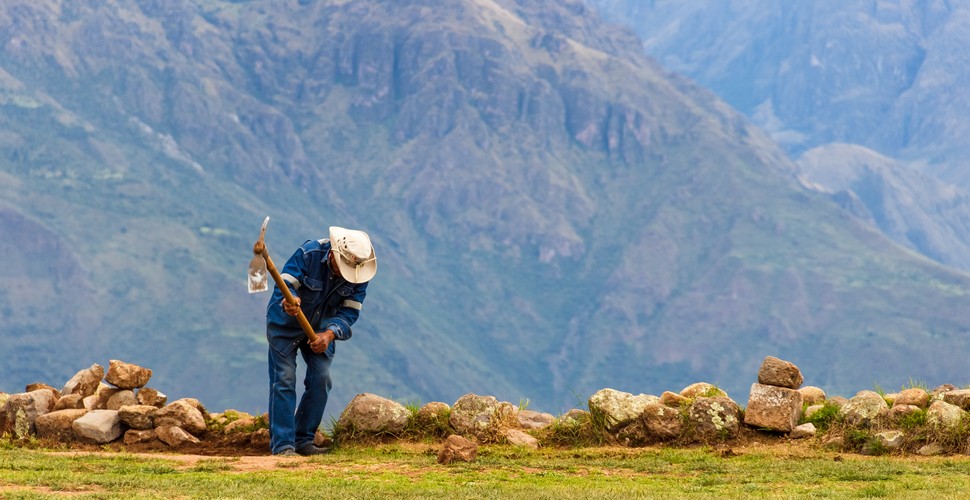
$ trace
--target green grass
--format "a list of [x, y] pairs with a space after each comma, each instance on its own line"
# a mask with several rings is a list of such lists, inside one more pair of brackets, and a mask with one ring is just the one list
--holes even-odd
[[957, 497], [970, 488], [970, 458], [937, 458], [840, 456], [834, 453], [783, 444], [724, 454], [712, 448], [606, 448], [526, 450], [504, 446], [482, 446], [475, 462], [441, 466], [436, 463], [436, 448], [425, 445], [391, 445], [341, 448], [332, 454], [316, 458], [214, 457], [192, 463], [161, 455], [149, 458], [125, 454], [86, 455], [21, 449], [0, 451], [0, 498], [45, 498], [69, 494], [75, 498], [299, 498], [335, 496], [342, 498], [603, 498], [711, 496], [746, 497]]

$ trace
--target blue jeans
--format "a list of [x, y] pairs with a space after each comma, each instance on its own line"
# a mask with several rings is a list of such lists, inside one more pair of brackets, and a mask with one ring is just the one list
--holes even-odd
[[295, 449], [313, 442], [315, 432], [319, 428], [332, 384], [330, 373], [331, 359], [322, 354], [314, 353], [306, 341], [300, 343], [298, 348], [307, 366], [304, 382], [304, 393], [300, 399], [299, 408], [296, 408], [296, 349], [290, 349], [286, 355], [269, 345], [269, 368], [270, 390], [269, 407], [270, 429], [270, 445], [272, 453], [276, 454], [288, 448]]

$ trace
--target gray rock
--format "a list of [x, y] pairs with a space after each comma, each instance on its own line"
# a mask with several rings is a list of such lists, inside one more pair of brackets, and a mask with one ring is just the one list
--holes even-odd
[[580, 423], [589, 420], [590, 416], [588, 411], [574, 408], [568, 411], [557, 419], [560, 424], [571, 425]]
[[765, 385], [775, 386], [793, 389], [797, 390], [803, 382], [804, 378], [798, 367], [791, 363], [772, 356], [767, 356], [763, 361], [758, 374], [758, 383]]
[[72, 425], [74, 433], [80, 440], [97, 444], [103, 444], [111, 442], [121, 437], [122, 433], [121, 421], [117, 410], [92, 410], [75, 420]]
[[659, 402], [659, 397], [643, 394], [636, 395], [608, 388], [597, 391], [590, 397], [588, 403], [591, 414], [603, 421], [608, 431], [615, 432], [624, 426], [629, 424], [639, 417], [647, 404]]
[[917, 450], [917, 454], [924, 456], [934, 456], [943, 454], [944, 450], [942, 446], [936, 443], [931, 443], [921, 447]]
[[152, 370], [118, 360], [110, 360], [109, 368], [105, 380], [109, 383], [121, 389], [135, 389], [145, 386], [148, 382], [152, 374]]
[[802, 410], [802, 394], [797, 390], [779, 386], [756, 383], [751, 386], [749, 398], [744, 417], [744, 423], [752, 427], [787, 433], [791, 432], [797, 424]]
[[410, 413], [406, 407], [394, 401], [373, 394], [366, 393], [355, 396], [342, 412], [337, 423], [338, 429], [352, 429], [356, 432], [361, 432], [369, 434], [386, 434], [397, 435], [404, 431], [407, 425]]

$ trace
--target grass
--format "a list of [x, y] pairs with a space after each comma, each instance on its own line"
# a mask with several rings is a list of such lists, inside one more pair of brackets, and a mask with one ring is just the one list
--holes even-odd
[[[190, 464], [164, 455], [149, 458], [117, 453], [94, 455], [67, 454], [36, 450], [0, 450], [0, 498], [43, 498], [66, 495], [78, 498], [302, 498], [338, 495], [342, 498], [637, 498], [698, 496], [763, 497], [958, 497], [970, 488], [970, 458], [916, 458], [847, 456], [785, 444], [750, 448], [726, 455], [713, 448], [601, 448], [529, 450], [498, 445], [481, 447], [476, 462], [438, 466], [433, 446], [417, 444], [362, 447], [342, 447], [332, 454], [313, 458], [275, 459], [271, 457], [210, 458]], [[262, 460], [262, 467], [255, 467], [246, 459]]]

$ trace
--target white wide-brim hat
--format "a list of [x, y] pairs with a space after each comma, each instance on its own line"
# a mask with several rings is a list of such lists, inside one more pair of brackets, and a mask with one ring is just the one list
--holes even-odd
[[376, 275], [377, 267], [375, 252], [368, 235], [362, 231], [348, 229], [336, 226], [330, 226], [329, 231], [332, 252], [336, 254], [335, 262], [343, 278], [352, 283], [362, 283], [370, 281]]

